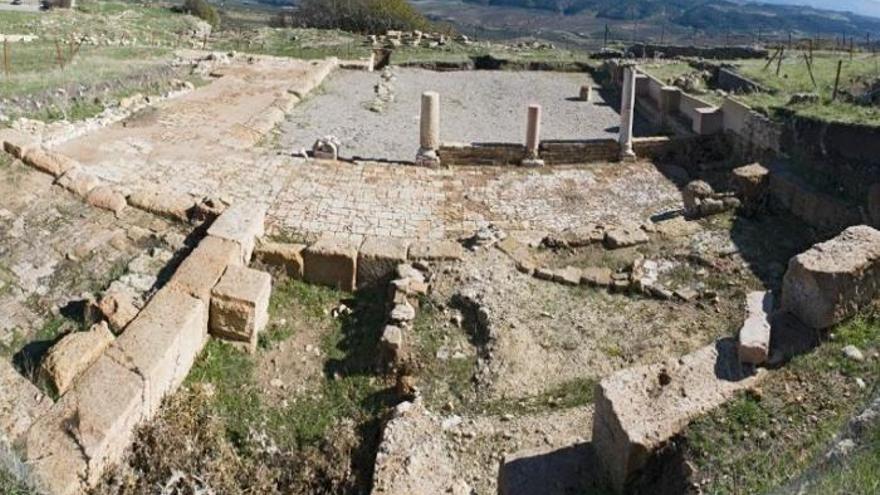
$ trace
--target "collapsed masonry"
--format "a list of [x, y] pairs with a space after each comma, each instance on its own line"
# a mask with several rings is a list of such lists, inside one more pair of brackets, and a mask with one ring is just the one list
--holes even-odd
[[[739, 341], [721, 340], [676, 360], [664, 363], [627, 369], [605, 378], [597, 385], [593, 430], [593, 442], [611, 486], [616, 492], [624, 492], [637, 480], [655, 452], [683, 430], [691, 420], [723, 404], [736, 393], [752, 388], [767, 373], [753, 366], [767, 362], [775, 323], [772, 293], [754, 292], [747, 296], [746, 319], [739, 336]], [[826, 329], [851, 317], [880, 296], [880, 232], [868, 226], [855, 226], [791, 259], [783, 281], [781, 306], [775, 314], [790, 315], [802, 324], [802, 339], [809, 340], [813, 330]]]

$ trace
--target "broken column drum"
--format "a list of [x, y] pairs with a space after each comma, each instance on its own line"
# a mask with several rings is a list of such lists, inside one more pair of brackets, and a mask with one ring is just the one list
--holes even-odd
[[522, 165], [527, 166], [543, 166], [544, 162], [539, 157], [540, 134], [541, 118], [541, 105], [533, 104], [528, 107], [527, 133], [526, 138], [526, 155], [522, 161]]
[[619, 140], [622, 160], [634, 160], [636, 155], [633, 150], [632, 137], [633, 129], [635, 94], [635, 82], [636, 74], [634, 66], [624, 67], [624, 75], [621, 108], [621, 119], [619, 135]]
[[439, 103], [439, 93], [430, 91], [422, 94], [421, 101], [420, 130], [420, 146], [416, 158], [417, 165], [428, 166], [436, 166], [440, 164], [440, 160], [437, 154], [437, 150], [440, 144], [439, 129], [440, 124]]

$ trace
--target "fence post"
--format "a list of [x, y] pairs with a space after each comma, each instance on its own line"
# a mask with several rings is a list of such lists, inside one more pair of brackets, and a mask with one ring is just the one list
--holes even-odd
[[842, 60], [839, 60], [838, 62], [835, 81], [833, 90], [832, 101], [835, 101], [838, 93], [839, 83], [842, 65]]
[[9, 54], [9, 41], [4, 36], [3, 51], [3, 57], [4, 69], [7, 79], [10, 75]]

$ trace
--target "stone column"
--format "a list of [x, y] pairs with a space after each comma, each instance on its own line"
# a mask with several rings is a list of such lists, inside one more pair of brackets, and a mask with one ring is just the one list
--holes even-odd
[[621, 160], [627, 161], [634, 160], [636, 156], [633, 150], [632, 140], [635, 98], [636, 74], [634, 66], [629, 66], [624, 68], [623, 86], [621, 108], [621, 119], [619, 137]]
[[541, 118], [541, 105], [533, 104], [528, 106], [527, 123], [526, 148], [526, 155], [521, 163], [524, 166], [543, 166], [544, 162], [539, 157], [540, 134]]
[[439, 110], [439, 93], [430, 91], [422, 93], [421, 102], [420, 127], [420, 146], [416, 158], [416, 164], [422, 166], [436, 167], [441, 163], [437, 154], [440, 145], [439, 130], [440, 121]]
[[582, 85], [580, 89], [579, 96], [581, 101], [586, 102], [591, 102], [592, 98], [592, 85]]

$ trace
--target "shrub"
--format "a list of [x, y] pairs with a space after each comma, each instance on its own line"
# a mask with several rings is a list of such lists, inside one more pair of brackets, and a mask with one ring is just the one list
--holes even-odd
[[406, 0], [303, 0], [297, 12], [299, 23], [304, 27], [327, 29], [340, 29], [353, 32], [373, 34], [382, 34], [389, 30], [427, 30], [431, 24]]
[[219, 16], [215, 8], [209, 4], [206, 0], [185, 0], [183, 10], [187, 13], [195, 16], [209, 23], [213, 27], [215, 28], [219, 26], [220, 20]]

